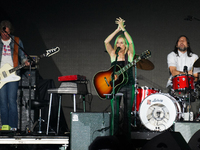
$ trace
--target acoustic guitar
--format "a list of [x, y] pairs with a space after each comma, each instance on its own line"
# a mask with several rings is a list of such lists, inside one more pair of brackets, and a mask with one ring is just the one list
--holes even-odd
[[[111, 68], [105, 71], [101, 71], [95, 74], [93, 78], [93, 84], [98, 95], [101, 99], [106, 99], [106, 95], [108, 94], [112, 94], [113, 92], [113, 84], [112, 79], [114, 68], [114, 66], [111, 67]], [[150, 57], [151, 55], [151, 54], [150, 50], [146, 50], [138, 57], [132, 62], [127, 64], [127, 65], [122, 68], [118, 65], [116, 65], [116, 69], [114, 77], [114, 89], [116, 94], [122, 86], [128, 82], [128, 77], [126, 71], [131, 67], [136, 64], [136, 63], [142, 59], [146, 59]]]

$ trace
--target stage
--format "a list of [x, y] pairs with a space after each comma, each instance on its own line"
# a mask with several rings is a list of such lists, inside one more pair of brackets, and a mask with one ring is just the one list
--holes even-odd
[[[80, 150], [88, 149], [89, 145], [95, 142], [95, 138], [90, 138], [91, 133], [95, 137], [97, 136], [103, 139], [107, 137], [114, 143], [116, 139], [113, 138], [113, 136], [108, 135], [104, 132], [99, 132], [98, 135], [94, 135], [94, 131], [96, 127], [96, 124], [83, 126], [79, 124], [72, 124], [75, 126], [71, 130], [71, 132], [68, 132], [62, 135], [57, 135], [54, 133], [49, 133], [49, 136], [44, 133], [40, 134], [19, 132], [7, 131], [0, 131], [0, 149], [11, 150], [18, 150], [16, 149], [25, 150], [70, 150], [75, 148], [75, 150], [82, 149]], [[150, 131], [146, 129], [138, 131], [132, 131], [131, 133], [132, 143], [136, 150], [141, 148], [145, 149], [148, 145], [157, 146], [161, 143], [163, 143], [169, 147], [172, 144], [169, 144], [173, 142], [176, 144], [172, 147], [177, 148], [182, 147], [182, 145], [187, 147], [193, 145], [198, 142], [196, 139], [199, 135], [196, 135], [200, 128], [200, 122], [175, 122], [172, 128], [161, 132]], [[122, 138], [118, 138], [119, 143], [124, 145], [123, 142], [124, 142]], [[87, 128], [89, 130], [86, 130], [86, 126]], [[75, 128], [78, 127], [79, 129]]]
[[25, 135], [18, 132], [1, 131], [0, 134], [0, 150], [3, 147], [9, 148], [6, 150], [14, 149], [18, 149], [22, 150], [29, 149], [46, 149], [46, 148], [51, 150], [56, 149], [65, 150], [68, 148], [69, 144], [69, 133], [65, 135], [49, 135], [47, 136], [43, 134], [35, 134], [29, 133]]
[[[13, 150], [18, 150], [16, 149], [25, 150], [41, 150], [39, 149], [48, 150], [70, 150], [70, 134], [68, 133], [69, 134], [62, 136], [58, 135], [51, 135], [47, 136], [43, 135], [31, 135], [33, 134], [21, 135], [20, 133], [0, 131], [0, 149]], [[137, 141], [137, 144], [136, 147], [143, 147], [141, 146], [152, 138], [160, 134], [161, 133], [151, 132], [132, 132], [132, 138], [133, 144], [136, 144], [135, 141]], [[83, 139], [84, 142], [78, 142], [81, 148], [82, 145], [84, 150], [84, 146], [86, 147], [86, 140]], [[75, 139], [74, 139], [72, 140], [77, 140]], [[3, 132], [3, 136], [2, 134]]]

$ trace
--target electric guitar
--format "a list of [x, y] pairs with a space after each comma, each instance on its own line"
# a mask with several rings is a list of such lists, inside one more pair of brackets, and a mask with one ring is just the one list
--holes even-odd
[[[9, 64], [5, 64], [0, 70], [0, 90], [6, 83], [15, 81], [19, 81], [21, 78], [20, 76], [16, 75], [16, 74], [15, 70], [16, 71], [24, 67], [25, 67], [25, 63], [22, 64], [14, 68]], [[38, 58], [49, 57], [56, 53], [60, 51], [60, 48], [58, 47], [54, 47], [56, 48], [53, 48], [45, 51], [47, 52], [39, 56], [41, 57]]]
[[[112, 94], [113, 92], [113, 84], [112, 79], [114, 68], [114, 66], [111, 67], [111, 68], [105, 71], [101, 71], [96, 74], [95, 75], [93, 78], [93, 83], [96, 91], [98, 95], [101, 99], [106, 99], [106, 95], [104, 94]], [[143, 52], [138, 58], [134, 59], [134, 61], [128, 64], [122, 68], [118, 65], [116, 65], [116, 71], [114, 77], [114, 89], [116, 94], [122, 86], [128, 82], [128, 77], [126, 72], [124, 72], [134, 65], [139, 61], [142, 59], [146, 59], [151, 56], [151, 54], [150, 50], [147, 50]]]

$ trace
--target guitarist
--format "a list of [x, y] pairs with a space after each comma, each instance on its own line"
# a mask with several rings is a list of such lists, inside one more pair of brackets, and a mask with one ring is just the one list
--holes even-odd
[[[119, 17], [118, 19], [117, 17], [115, 22], [118, 26], [116, 30], [107, 37], [104, 42], [106, 50], [110, 56], [111, 61], [111, 65], [112, 67], [115, 63], [118, 65], [122, 68], [123, 67], [129, 62], [132, 62], [135, 54], [134, 44], [131, 37], [125, 28], [124, 22], [126, 21]], [[121, 97], [116, 97], [116, 99], [114, 102], [114, 135], [122, 137], [124, 136], [127, 142], [128, 141], [130, 146], [131, 142], [131, 114], [134, 98], [134, 84], [133, 71], [132, 67], [125, 72], [128, 76], [128, 82], [124, 85], [123, 85], [119, 91], [119, 93], [123, 93], [123, 98], [124, 108], [123, 112], [124, 116], [123, 117], [122, 127], [120, 130], [119, 125], [119, 115], [118, 117], [119, 111], [119, 106], [121, 99]], [[110, 42], [118, 32], [122, 31], [124, 33], [119, 35], [116, 39], [114, 45], [114, 49], [111, 45]], [[115, 62], [116, 56], [116, 50], [120, 48], [118, 55], [118, 57], [117, 62]]]
[[[22, 62], [26, 64], [26, 66], [30, 65], [24, 53], [17, 44], [15, 44], [8, 34], [12, 33], [13, 29], [12, 25], [9, 21], [5, 20], [0, 23], [0, 32], [1, 36], [0, 47], [0, 65], [1, 67], [6, 64], [10, 64], [13, 68], [14, 67], [18, 66], [18, 63], [22, 63]], [[17, 94], [19, 81], [14, 81], [16, 82], [9, 82], [4, 85], [0, 90], [0, 105], [1, 117], [1, 121], [2, 125], [9, 125], [11, 128], [11, 130], [16, 131], [18, 126], [18, 120], [17, 101]], [[23, 45], [21, 40], [17, 37], [12, 36], [19, 45], [23, 48]]]

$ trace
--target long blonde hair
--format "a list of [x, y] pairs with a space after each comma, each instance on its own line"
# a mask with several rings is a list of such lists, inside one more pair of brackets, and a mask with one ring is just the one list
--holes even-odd
[[125, 43], [124, 43], [126, 48], [125, 49], [125, 55], [128, 50], [129, 46], [129, 45], [128, 41], [125, 36], [124, 34], [119, 34], [121, 35], [118, 35], [115, 41], [114, 46], [114, 50], [118, 49], [117, 48], [116, 44], [117, 44], [118, 39], [121, 38], [123, 39]]

